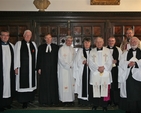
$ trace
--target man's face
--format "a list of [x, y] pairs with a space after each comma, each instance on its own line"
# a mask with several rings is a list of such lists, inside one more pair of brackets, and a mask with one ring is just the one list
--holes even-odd
[[72, 44], [73, 39], [69, 38], [66, 40], [66, 45], [69, 46], [73, 45]]
[[28, 42], [31, 40], [32, 34], [32, 33], [28, 31], [23, 35], [25, 36], [23, 36], [25, 41]]
[[133, 37], [130, 41], [131, 48], [133, 46], [138, 46], [138, 39], [134, 38]]
[[51, 44], [52, 42], [52, 36], [49, 34], [45, 36], [45, 40], [47, 44]]
[[3, 42], [7, 42], [9, 39], [9, 32], [1, 32], [1, 39]]
[[87, 49], [89, 49], [91, 44], [91, 42], [89, 41], [84, 41], [83, 45], [84, 43], [84, 48]]
[[98, 48], [102, 48], [104, 43], [103, 39], [99, 38], [98, 37], [95, 43], [96, 47]]
[[129, 39], [134, 36], [134, 34], [132, 30], [127, 30], [126, 35], [127, 38]]
[[116, 42], [115, 38], [109, 38], [108, 40], [108, 44], [111, 48], [112, 47], [114, 46]]

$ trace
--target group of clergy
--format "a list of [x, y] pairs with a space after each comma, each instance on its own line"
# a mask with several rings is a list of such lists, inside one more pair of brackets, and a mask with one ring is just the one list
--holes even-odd
[[84, 38], [83, 43], [83, 48], [78, 51], [75, 58], [74, 63], [73, 76], [75, 79], [75, 91], [78, 95], [78, 100], [80, 104], [84, 105], [88, 102], [92, 103], [93, 107], [92, 106], [92, 110], [96, 110], [100, 105], [103, 109], [103, 111], [107, 111], [107, 107], [109, 103], [114, 105], [114, 106], [118, 105], [119, 109], [123, 110], [127, 113], [141, 113], [141, 58], [141, 43], [138, 38], [134, 36], [134, 34], [133, 29], [129, 28], [128, 28], [126, 32], [126, 36], [121, 45], [120, 48], [115, 46], [116, 41], [115, 37], [112, 37], [108, 38], [108, 44], [105, 48], [104, 45], [104, 41], [102, 37], [97, 37], [94, 42], [94, 43], [96, 47], [92, 49], [91, 48], [91, 40], [88, 38]]
[[66, 105], [74, 103], [76, 93], [78, 98], [78, 103], [82, 106], [92, 104], [92, 110], [96, 110], [100, 105], [103, 109], [103, 111], [107, 111], [107, 107], [109, 102], [114, 105], [118, 105], [120, 109], [124, 110], [127, 113], [141, 113], [141, 74], [140, 70], [141, 66], [141, 49], [140, 51], [141, 45], [139, 39], [136, 37], [134, 37], [134, 33], [132, 29], [127, 29], [126, 33], [126, 37], [122, 43], [120, 48], [115, 46], [116, 41], [115, 37], [110, 37], [108, 40], [108, 46], [104, 47], [104, 39], [100, 37], [95, 38], [94, 42], [95, 48], [91, 48], [91, 43], [92, 43], [90, 38], [84, 38], [82, 42], [83, 48], [81, 48], [76, 52], [72, 45], [73, 39], [71, 36], [67, 36], [65, 43], [62, 47], [52, 43], [52, 38], [51, 34], [46, 34], [44, 40], [45, 38], [45, 44], [40, 44], [37, 50], [35, 42], [31, 41], [32, 36], [32, 32], [29, 30], [25, 30], [22, 41], [18, 41], [14, 47], [9, 41], [9, 37], [10, 33], [5, 30], [1, 31], [0, 38], [0, 111], [11, 108], [13, 98], [16, 98], [19, 103], [21, 103], [23, 108], [27, 108], [29, 102], [32, 102], [34, 99], [37, 87], [37, 72], [38, 74], [38, 85], [38, 98], [40, 105], [45, 106], [49, 105], [50, 106], [56, 105], [60, 102]]
[[9, 41], [9, 35], [10, 35], [9, 31], [5, 30], [2, 30], [0, 36], [0, 111], [4, 111], [6, 109], [10, 109], [12, 104], [13, 98], [16, 98], [18, 102], [22, 103], [24, 105], [21, 107], [26, 108], [29, 101], [33, 101], [34, 99], [34, 92], [37, 87], [36, 76], [35, 70], [36, 66], [37, 52], [37, 48], [35, 43], [31, 41], [32, 34], [30, 30], [26, 30], [23, 35], [24, 39], [22, 41], [18, 41], [15, 45], [14, 47]]

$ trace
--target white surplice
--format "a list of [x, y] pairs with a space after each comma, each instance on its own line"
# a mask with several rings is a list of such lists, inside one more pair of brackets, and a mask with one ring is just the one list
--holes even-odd
[[[90, 52], [89, 61], [88, 60], [89, 67], [91, 71], [90, 78], [90, 84], [93, 85], [93, 97], [99, 97], [97, 98], [104, 97], [108, 96], [108, 83], [109, 85], [112, 81], [111, 72], [112, 65], [112, 61], [113, 59], [109, 49], [105, 47], [103, 47], [103, 50], [99, 51], [97, 51], [97, 48], [95, 48]], [[105, 68], [103, 73], [100, 73], [97, 68], [101, 66], [105, 66], [103, 67]], [[100, 88], [101, 86], [101, 90]]]
[[139, 68], [137, 68], [133, 67], [132, 70], [132, 76], [136, 81], [140, 81], [141, 83], [141, 59], [139, 60], [136, 59], [136, 51], [133, 52], [133, 57], [128, 61], [127, 62], [127, 57], [128, 51], [125, 51], [121, 56], [121, 58], [119, 64], [119, 68], [118, 81], [120, 84], [120, 95], [122, 98], [126, 98], [127, 97], [126, 90], [126, 81], [129, 75], [131, 68], [127, 68], [129, 63], [131, 62], [129, 61], [135, 61], [137, 64]]
[[[32, 56], [31, 58], [31, 53], [29, 45], [29, 43], [27, 43], [28, 50], [29, 54], [29, 88], [20, 88], [20, 80], [19, 82], [20, 78], [19, 79], [20, 75], [20, 72], [17, 73], [19, 74], [17, 75], [16, 76], [16, 91], [21, 92], [31, 92], [37, 88], [36, 71], [35, 74], [35, 87], [32, 87], [32, 69], [31, 71], [32, 67], [32, 58], [31, 60]], [[15, 44], [14, 55], [14, 69], [22, 67], [20, 65], [20, 53], [21, 45], [21, 41], [19, 41]], [[35, 60], [38, 58], [36, 58], [37, 56], [37, 47], [35, 43], [36, 42], [32, 42], [34, 46], [36, 51], [36, 55]], [[18, 71], [19, 71], [21, 70], [18, 69]]]
[[[78, 95], [78, 97], [79, 99], [88, 100], [88, 83], [87, 86], [87, 97], [82, 97], [82, 84], [83, 70], [84, 66], [83, 61], [86, 60], [86, 59], [83, 54], [83, 49], [79, 49], [75, 58], [74, 62], [74, 66], [73, 75], [76, 81], [75, 84], [75, 93], [79, 94]], [[86, 51], [87, 56], [87, 60], [89, 56], [89, 51]], [[88, 70], [87, 72], [87, 84], [88, 82]], [[88, 66], [87, 67], [88, 69]]]
[[71, 46], [67, 46], [66, 44], [64, 45], [59, 49], [58, 56], [58, 76], [59, 92], [59, 97], [60, 101], [65, 102], [69, 102], [74, 101], [74, 85], [73, 70], [73, 64], [75, 56], [75, 51], [73, 47]]
[[[3, 64], [3, 98], [7, 98], [11, 97], [11, 86], [10, 77], [11, 63], [11, 53], [9, 45], [2, 45], [2, 56], [3, 60], [2, 58]], [[10, 43], [10, 44], [14, 50], [14, 46]]]

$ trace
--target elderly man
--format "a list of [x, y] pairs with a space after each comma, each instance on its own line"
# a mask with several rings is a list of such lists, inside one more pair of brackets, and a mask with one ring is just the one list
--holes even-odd
[[74, 100], [74, 85], [73, 70], [73, 64], [75, 56], [75, 51], [73, 47], [71, 46], [72, 44], [73, 38], [71, 36], [67, 36], [66, 39], [66, 41], [64, 45], [59, 49], [58, 58], [58, 74], [59, 90], [59, 98], [61, 102], [67, 102], [64, 104], [68, 103], [66, 104], [70, 103], [69, 104], [73, 102]]
[[78, 103], [81, 105], [79, 106], [84, 106], [88, 105], [89, 87], [90, 83], [89, 85], [90, 74], [90, 70], [88, 66], [88, 60], [91, 49], [91, 39], [89, 38], [84, 38], [83, 41], [83, 48], [78, 50], [74, 63], [74, 69], [73, 73], [75, 80], [76, 78], [75, 89], [75, 93], [79, 94], [78, 95]]
[[108, 44], [107, 48], [109, 48], [111, 55], [112, 53], [113, 59], [113, 64], [111, 72], [112, 76], [112, 80], [113, 82], [111, 84], [110, 97], [112, 98], [110, 100], [111, 104], [114, 104], [114, 106], [118, 105], [120, 96], [119, 92], [118, 81], [118, 70], [119, 60], [122, 53], [121, 49], [120, 48], [115, 46], [116, 41], [115, 37], [110, 37], [108, 40]]
[[14, 66], [16, 77], [16, 84], [17, 98], [18, 102], [22, 103], [24, 105], [21, 107], [26, 108], [27, 108], [28, 102], [33, 101], [34, 99], [34, 91], [37, 87], [35, 69], [36, 65], [36, 61], [37, 51], [36, 45], [32, 40], [31, 42], [32, 32], [30, 30], [26, 30], [23, 35], [23, 39], [22, 41], [18, 41], [15, 45], [14, 56]]
[[14, 47], [13, 44], [12, 44], [8, 41], [9, 39], [9, 31], [5, 30], [3, 30], [2, 32], [1, 30], [0, 39], [1, 37], [0, 42], [0, 112], [5, 110], [3, 109], [6, 108], [11, 108], [12, 100], [13, 96], [15, 92], [15, 81], [14, 64], [14, 49], [13, 51]]
[[132, 37], [130, 40], [130, 44], [131, 48], [127, 51], [122, 54], [121, 59], [119, 63], [119, 74], [120, 92], [121, 100], [119, 108], [126, 111], [126, 113], [141, 113], [141, 71], [140, 73], [141, 67], [141, 51], [138, 47], [138, 45], [139, 41], [137, 37]]
[[[121, 44], [120, 47], [123, 52], [126, 50], [129, 50], [131, 47], [129, 42], [132, 37], [134, 36], [134, 32], [132, 28], [128, 28], [126, 31], [126, 37]], [[141, 41], [138, 45], [138, 46], [141, 50]]]
[[95, 47], [90, 53], [89, 60], [88, 64], [91, 71], [90, 85], [91, 84], [93, 88], [93, 94], [89, 95], [90, 97], [90, 101], [94, 103], [93, 104], [92, 110], [96, 110], [98, 106], [102, 106], [103, 107], [103, 111], [107, 111], [107, 104], [110, 98], [109, 95], [110, 91], [111, 77], [112, 60], [113, 60], [112, 56], [109, 49], [105, 47], [103, 47], [104, 42], [103, 38], [99, 37], [98, 36], [95, 40], [96, 49]]

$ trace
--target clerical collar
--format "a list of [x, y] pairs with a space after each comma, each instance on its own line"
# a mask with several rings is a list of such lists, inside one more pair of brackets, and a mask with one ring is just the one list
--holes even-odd
[[92, 49], [88, 48], [90, 49], [85, 49], [84, 47], [85, 51], [90, 51]]
[[102, 48], [97, 48], [97, 51], [102, 51], [103, 50], [103, 46]]
[[130, 42], [130, 40], [131, 39], [127, 38], [127, 42]]
[[115, 46], [112, 47], [108, 46], [107, 47], [107, 48], [112, 49], [114, 49]]
[[51, 45], [51, 43], [49, 44], [45, 43], [48, 45]]
[[4, 45], [8, 45], [8, 42], [5, 42], [1, 41], [1, 44]]
[[136, 49], [132, 49], [131, 47], [131, 51], [137, 51], [137, 47]]
[[109, 49], [114, 49], [114, 47], [109, 47]]

